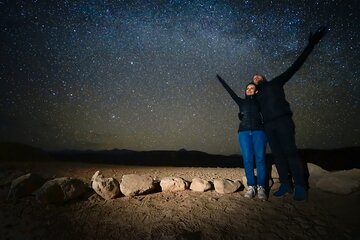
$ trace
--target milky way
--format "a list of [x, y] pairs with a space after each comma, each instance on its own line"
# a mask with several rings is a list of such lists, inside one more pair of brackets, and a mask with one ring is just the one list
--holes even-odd
[[177, 150], [182, 148], [212, 153], [231, 154], [240, 152], [237, 140], [238, 110], [237, 106], [216, 79], [216, 74], [221, 75], [239, 96], [243, 96], [245, 87], [254, 73], [260, 73], [271, 79], [282, 73], [290, 66], [306, 45], [309, 33], [324, 25], [330, 30], [316, 47], [304, 65], [286, 85], [285, 90], [294, 114], [297, 144], [301, 148], [333, 148], [360, 145], [360, 80], [359, 76], [360, 10], [358, 1], [303, 1], [242, 1], [107, 1], [103, 0], [65, 1], [15, 1], [0, 1], [1, 54], [0, 59], [0, 141], [20, 142], [47, 149], [102, 149], [123, 148], [137, 150]]

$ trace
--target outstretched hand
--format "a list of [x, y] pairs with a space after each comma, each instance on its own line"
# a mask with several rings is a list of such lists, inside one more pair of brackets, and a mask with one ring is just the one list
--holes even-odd
[[310, 32], [309, 37], [309, 44], [310, 44], [314, 45], [318, 43], [326, 33], [327, 32], [327, 28], [323, 26], [319, 28], [314, 32], [315, 33]]

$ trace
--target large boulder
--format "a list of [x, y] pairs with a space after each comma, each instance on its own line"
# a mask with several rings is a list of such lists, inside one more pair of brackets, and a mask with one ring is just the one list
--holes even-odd
[[93, 176], [91, 180], [91, 185], [93, 190], [99, 195], [106, 200], [114, 199], [115, 198], [121, 194], [120, 189], [120, 185], [118, 181], [114, 178], [106, 178], [102, 175], [100, 171], [97, 171]]
[[36, 197], [39, 202], [44, 203], [55, 203], [53, 204], [61, 203], [78, 198], [87, 191], [87, 187], [85, 183], [78, 179], [67, 177], [62, 178], [57, 178], [49, 181], [44, 184], [40, 189], [36, 191]]
[[191, 183], [190, 188], [192, 191], [200, 192], [204, 192], [210, 190], [212, 187], [211, 183], [208, 181], [198, 178], [194, 178]]
[[318, 180], [316, 184], [316, 187], [324, 191], [330, 192], [338, 194], [349, 194], [360, 189], [360, 169], [352, 169], [352, 170], [333, 172], [327, 174]]
[[227, 179], [215, 179], [214, 182], [215, 191], [222, 194], [231, 193], [232, 193], [238, 190], [241, 186], [241, 185], [240, 181], [236, 180], [234, 181]]
[[45, 180], [43, 177], [37, 174], [32, 173], [28, 173], [28, 174], [21, 176], [17, 178], [12, 181], [8, 195], [8, 199], [11, 200], [15, 200], [22, 197], [30, 195], [44, 184]]
[[182, 191], [186, 190], [189, 186], [188, 182], [181, 178], [177, 177], [166, 177], [160, 181], [160, 185], [163, 192], [171, 192]]
[[310, 176], [316, 175], [319, 176], [329, 173], [329, 171], [325, 170], [317, 165], [316, 165], [312, 163], [307, 163], [307, 166]]
[[312, 163], [307, 163], [307, 166], [309, 174], [309, 182], [310, 186], [316, 186], [317, 182], [323, 177], [329, 174], [330, 172], [325, 170], [318, 166]]
[[120, 187], [121, 192], [126, 196], [133, 196], [150, 193], [150, 192], [154, 191], [156, 187], [155, 182], [152, 177], [144, 175], [130, 174], [126, 175], [124, 175], [121, 182]]

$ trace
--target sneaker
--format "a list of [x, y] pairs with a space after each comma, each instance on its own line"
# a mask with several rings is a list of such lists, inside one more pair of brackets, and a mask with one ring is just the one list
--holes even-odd
[[292, 191], [291, 187], [287, 184], [281, 184], [278, 190], [272, 194], [276, 197], [281, 197], [289, 193], [292, 193]]
[[250, 199], [254, 197], [255, 195], [255, 188], [252, 186], [248, 186], [247, 191], [244, 196], [245, 197]]
[[257, 189], [258, 198], [262, 200], [266, 200], [267, 198], [267, 196], [265, 192], [265, 188], [262, 186], [258, 186]]

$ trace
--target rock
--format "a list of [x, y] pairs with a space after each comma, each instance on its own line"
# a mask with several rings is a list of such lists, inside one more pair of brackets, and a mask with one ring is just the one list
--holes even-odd
[[236, 180], [234, 181], [227, 179], [215, 179], [214, 182], [215, 191], [222, 194], [227, 193], [232, 193], [236, 191], [240, 188], [241, 184], [240, 181]]
[[187, 189], [188, 188], [188, 184], [184, 179], [177, 177], [166, 177], [160, 181], [161, 190], [164, 192], [170, 192], [183, 191]]
[[275, 179], [274, 181], [274, 179], [270, 178], [268, 180], [268, 188], [270, 189], [274, 186], [275, 182], [275, 180], [277, 180], [279, 181], [279, 179]]
[[114, 178], [106, 178], [102, 175], [100, 171], [97, 171], [93, 176], [91, 180], [92, 181], [91, 185], [93, 190], [99, 195], [106, 200], [114, 199], [115, 198], [120, 195], [120, 185], [118, 181]]
[[268, 185], [272, 187], [270, 189], [274, 191], [277, 191], [280, 187], [281, 186], [280, 179], [276, 178], [271, 180], [273, 180], [273, 183], [270, 185]]
[[247, 190], [248, 187], [247, 182], [247, 180], [246, 176], [242, 176], [241, 181], [241, 182]]
[[93, 194], [87, 198], [90, 203], [96, 203], [100, 201], [103, 201], [103, 198], [99, 195], [96, 193]]
[[8, 199], [11, 200], [15, 200], [22, 197], [30, 195], [44, 184], [45, 180], [44, 178], [37, 174], [31, 173], [27, 174], [19, 177], [12, 181], [8, 195]]
[[39, 202], [44, 203], [61, 203], [78, 198], [87, 191], [87, 187], [85, 183], [78, 179], [67, 177], [62, 178], [57, 178], [49, 181], [44, 184], [40, 189], [36, 191], [36, 197]]
[[309, 172], [309, 183], [311, 187], [316, 186], [317, 183], [320, 179], [328, 174], [329, 174], [329, 172], [316, 165], [311, 163], [307, 163], [307, 167]]
[[212, 187], [211, 183], [208, 181], [199, 178], [195, 178], [193, 179], [192, 180], [192, 184], [191, 182], [190, 189], [193, 191], [200, 192], [204, 192], [211, 189]]
[[121, 192], [126, 196], [134, 196], [138, 195], [145, 194], [152, 192], [156, 187], [153, 179], [149, 176], [144, 175], [142, 176], [135, 174], [131, 174], [127, 175], [124, 175], [121, 182], [120, 187]]
[[316, 184], [316, 187], [324, 191], [330, 192], [338, 194], [349, 194], [353, 192], [358, 190], [360, 187], [360, 170], [358, 169], [352, 169], [354, 170], [343, 171], [333, 172], [329, 173], [321, 178], [319, 180]]
[[310, 176], [313, 175], [323, 175], [329, 173], [329, 171], [327, 171], [316, 165], [312, 163], [307, 163], [307, 166]]
[[332, 172], [329, 173], [333, 176], [342, 178], [351, 179], [358, 181], [360, 181], [360, 169], [353, 169], [349, 170], [345, 170]]
[[21, 176], [26, 174], [27, 173], [21, 170], [15, 169], [1, 169], [0, 174], [0, 188], [1, 188], [8, 185], [10, 186], [13, 180]]
[[272, 164], [271, 177], [272, 178], [279, 178], [279, 175], [276, 167], [275, 164]]

